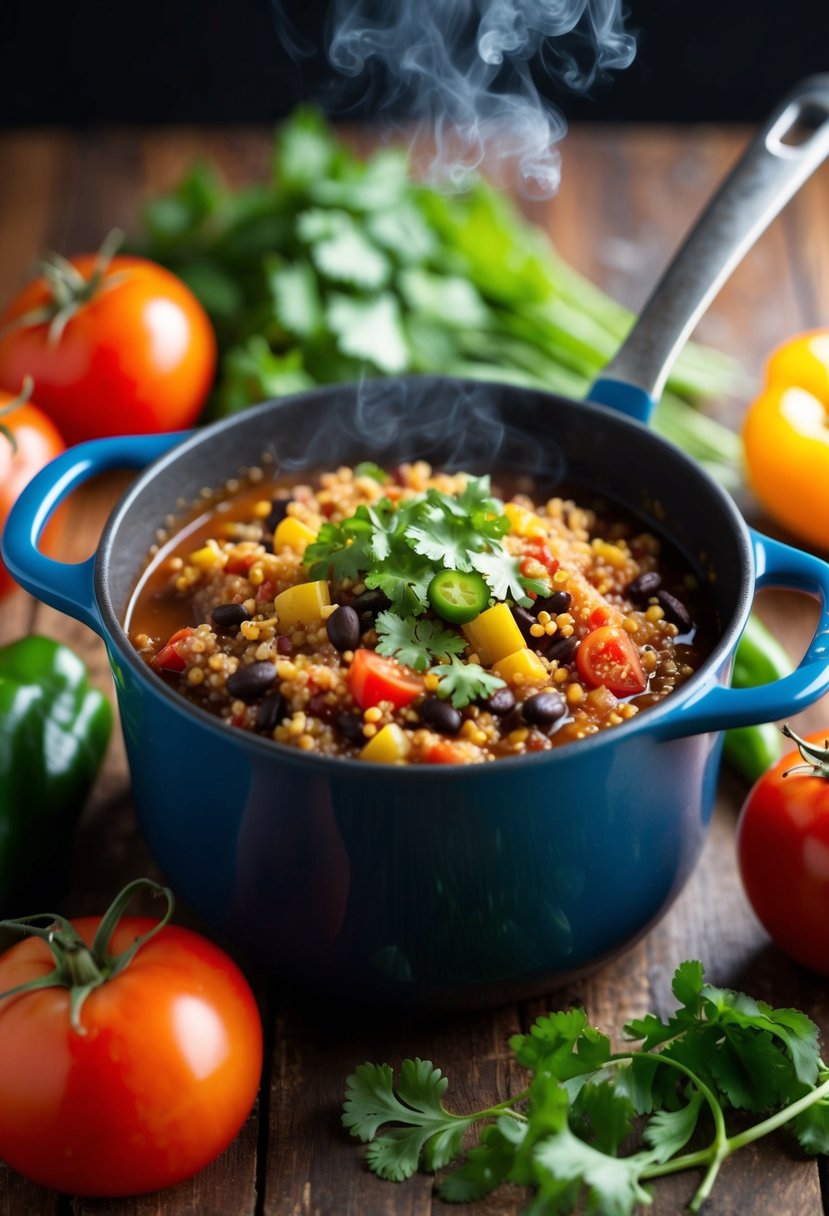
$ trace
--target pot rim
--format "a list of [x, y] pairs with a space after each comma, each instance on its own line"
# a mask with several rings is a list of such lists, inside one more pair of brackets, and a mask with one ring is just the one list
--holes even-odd
[[[276, 411], [281, 407], [329, 395], [333, 391], [358, 392], [359, 382], [323, 386], [309, 391], [266, 401], [194, 431], [180, 443], [146, 467], [120, 498], [104, 526], [96, 553], [94, 580], [95, 597], [105, 637], [149, 691], [163, 698], [173, 710], [194, 719], [224, 742], [233, 742], [257, 755], [344, 775], [387, 777], [391, 772], [415, 774], [418, 781], [470, 778], [489, 771], [489, 764], [405, 765], [360, 762], [353, 757], [323, 755], [302, 751], [229, 725], [167, 685], [137, 654], [114, 607], [104, 573], [114, 533], [148, 483], [197, 447], [212, 443], [243, 420]], [[702, 483], [731, 521], [742, 559], [739, 599], [732, 617], [698, 670], [679, 689], [670, 693], [664, 700], [614, 727], [552, 749], [527, 755], [497, 758], [498, 771], [526, 770], [532, 765], [566, 763], [577, 746], [578, 754], [619, 743], [631, 736], [651, 732], [661, 741], [660, 728], [713, 679], [735, 649], [753, 604], [755, 569], [749, 529], [732, 497], [695, 461], [643, 423], [606, 406], [532, 388], [532, 392], [568, 406], [575, 406], [647, 435], [650, 441], [662, 444]], [[434, 382], [442, 386], [451, 384], [461, 390], [488, 386], [520, 392], [517, 386], [495, 380], [482, 382], [447, 376], [396, 376], [394, 384]], [[629, 507], [640, 518], [642, 511]]]

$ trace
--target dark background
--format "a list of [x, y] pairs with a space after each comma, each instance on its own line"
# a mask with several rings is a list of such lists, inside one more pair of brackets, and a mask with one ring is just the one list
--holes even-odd
[[[329, 74], [322, 56], [304, 61], [300, 70], [281, 46], [268, 0], [0, 0], [0, 125], [261, 121], [281, 118], [300, 98], [318, 98]], [[544, 92], [572, 119], [683, 121], [752, 121], [763, 116], [796, 79], [829, 68], [829, 0], [628, 0], [626, 28], [639, 38], [635, 64], [596, 83], [588, 97], [545, 86]], [[301, 34], [322, 47], [325, 0], [285, 0], [285, 6]]]

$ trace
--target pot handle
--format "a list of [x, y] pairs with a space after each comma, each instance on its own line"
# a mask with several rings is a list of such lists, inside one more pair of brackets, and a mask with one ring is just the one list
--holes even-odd
[[818, 595], [822, 602], [820, 619], [808, 649], [795, 671], [776, 681], [751, 688], [733, 689], [714, 682], [705, 685], [668, 720], [662, 736], [668, 738], [785, 719], [805, 709], [829, 690], [829, 563], [751, 530], [756, 573], [755, 587], [782, 587]]
[[625, 342], [587, 394], [589, 399], [647, 423], [678, 352], [725, 281], [766, 228], [829, 153], [829, 73], [804, 79], [778, 106], [717, 191], [662, 276]]
[[25, 589], [42, 601], [79, 620], [101, 635], [102, 629], [94, 594], [95, 555], [79, 563], [65, 563], [46, 556], [38, 548], [39, 538], [50, 516], [65, 497], [93, 476], [112, 468], [144, 468], [183, 440], [188, 431], [150, 435], [123, 436], [94, 440], [71, 447], [38, 472], [20, 494], [10, 511], [0, 544], [2, 559], [11, 576]]

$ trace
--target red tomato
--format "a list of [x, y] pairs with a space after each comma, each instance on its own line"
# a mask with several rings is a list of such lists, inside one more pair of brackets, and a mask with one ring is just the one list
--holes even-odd
[[[46, 278], [35, 279], [16, 296], [0, 319], [0, 385], [16, 393], [26, 375], [33, 377], [39, 406], [50, 416], [69, 445], [88, 438], [121, 434], [171, 431], [189, 426], [197, 418], [214, 378], [217, 345], [208, 317], [188, 287], [167, 270], [144, 259], [122, 256], [113, 258], [103, 271], [100, 288], [81, 302], [55, 341], [48, 322], [9, 323], [50, 306], [52, 298]], [[88, 281], [96, 264], [96, 255], [83, 255], [69, 260], [82, 279]]]
[[463, 750], [459, 747], [446, 740], [440, 740], [430, 746], [425, 755], [425, 762], [431, 764], [462, 763], [465, 758]]
[[382, 701], [389, 701], [397, 708], [403, 708], [424, 691], [423, 679], [410, 669], [403, 666], [395, 660], [368, 649], [363, 648], [356, 651], [348, 673], [348, 684], [352, 697], [360, 708], [365, 709], [378, 705]]
[[604, 686], [616, 696], [626, 696], [642, 692], [647, 687], [647, 679], [641, 665], [636, 647], [624, 629], [610, 625], [603, 625], [589, 632], [580, 643], [576, 657], [577, 668], [582, 680], [594, 687]]
[[[791, 751], [757, 780], [743, 804], [737, 830], [737, 858], [744, 887], [755, 914], [778, 946], [798, 962], [824, 975], [829, 975], [829, 782], [828, 772], [786, 772], [803, 763], [803, 756]], [[823, 751], [829, 731], [807, 735], [806, 743]], [[829, 761], [829, 753], [824, 753], [824, 767]]]
[[[14, 437], [17, 447], [16, 451], [6, 435], [0, 432], [0, 532], [4, 526], [9, 512], [18, 496], [34, 475], [51, 460], [64, 450], [63, 442], [52, 422], [37, 406], [27, 402], [0, 416], [0, 422]], [[16, 586], [0, 561], [0, 598]], [[48, 542], [58, 526], [54, 515], [43, 539], [43, 545], [48, 551]], [[14, 400], [13, 395], [0, 391], [0, 411]]]
[[[262, 1036], [257, 1004], [240, 970], [218, 947], [189, 930], [168, 925], [140, 947], [125, 969], [88, 994], [80, 1013], [81, 1034], [70, 1026], [70, 990], [60, 987], [35, 990], [0, 1000], [0, 1158], [37, 1183], [70, 1194], [101, 1196], [131, 1195], [168, 1186], [197, 1172], [226, 1148], [244, 1124], [258, 1091], [262, 1058]], [[31, 937], [11, 947], [0, 959], [0, 992], [52, 970], [54, 961], [44, 941]], [[123, 917], [112, 936], [112, 952], [121, 952], [156, 923], [146, 918]], [[90, 944], [101, 918], [82, 918], [72, 923], [83, 940]]]
[[533, 538], [525, 542], [525, 549], [527, 554], [522, 563], [522, 572], [526, 577], [529, 572], [523, 568], [529, 559], [533, 559], [543, 566], [551, 579], [559, 567], [559, 562], [551, 553], [544, 541], [539, 538]]
[[178, 643], [191, 636], [194, 631], [191, 627], [184, 627], [173, 634], [152, 660], [151, 665], [157, 671], [179, 672], [184, 671], [187, 665], [178, 648]]

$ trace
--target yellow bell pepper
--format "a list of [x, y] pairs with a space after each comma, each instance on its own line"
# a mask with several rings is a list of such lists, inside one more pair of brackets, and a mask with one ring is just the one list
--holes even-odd
[[392, 722], [383, 727], [363, 748], [360, 753], [360, 759], [378, 763], [402, 763], [407, 757], [411, 749], [411, 744], [405, 732], [397, 725]]
[[743, 442], [749, 482], [759, 501], [772, 517], [805, 543], [829, 550], [829, 328], [796, 335], [772, 353], [767, 363], [765, 390], [750, 404], [743, 424]]
[[511, 532], [515, 535], [523, 537], [534, 537], [545, 538], [547, 534], [543, 522], [536, 513], [514, 502], [506, 502], [504, 506], [504, 512], [510, 520]]
[[317, 534], [310, 528], [299, 520], [292, 516], [286, 516], [278, 524], [274, 534], [273, 547], [275, 552], [287, 547], [300, 553], [304, 552], [305, 548], [317, 538]]
[[[542, 661], [533, 651], [526, 647], [521, 649], [501, 659], [493, 665], [494, 672], [509, 684], [522, 684], [542, 681], [547, 678], [547, 669]], [[516, 675], [522, 677], [516, 682]]]
[[292, 586], [275, 597], [274, 606], [280, 629], [289, 629], [297, 626], [304, 628], [320, 620], [323, 608], [331, 603], [328, 584], [324, 579]]
[[477, 654], [483, 666], [490, 667], [496, 662], [524, 647], [524, 640], [520, 630], [508, 606], [504, 603], [499, 603], [485, 611], [473, 620], [461, 626], [472, 650]]

